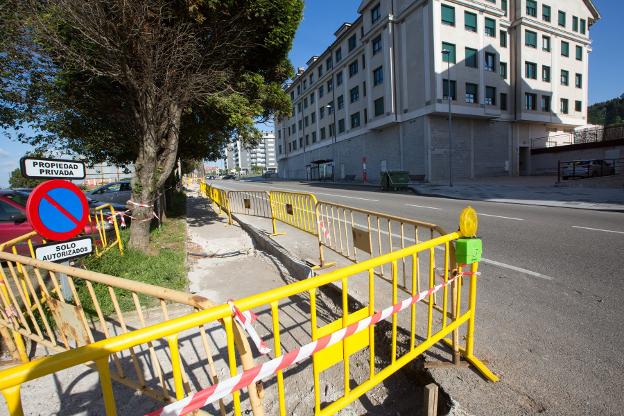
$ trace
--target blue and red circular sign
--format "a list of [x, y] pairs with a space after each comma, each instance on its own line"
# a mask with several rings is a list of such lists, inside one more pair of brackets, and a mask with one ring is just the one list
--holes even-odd
[[88, 220], [89, 212], [87, 199], [81, 189], [72, 183], [64, 180], [51, 180], [38, 185], [32, 192], [26, 204], [27, 216], [30, 223], [41, 236], [49, 240], [66, 240], [76, 236], [83, 231]]

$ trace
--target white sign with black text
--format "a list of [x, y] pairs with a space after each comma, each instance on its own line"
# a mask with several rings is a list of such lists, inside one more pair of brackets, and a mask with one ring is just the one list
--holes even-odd
[[84, 179], [86, 175], [85, 163], [79, 161], [54, 159], [24, 157], [20, 159], [20, 165], [22, 176], [29, 178], [58, 179]]
[[47, 244], [35, 247], [35, 257], [39, 260], [55, 262], [61, 262], [91, 254], [93, 251], [93, 243], [91, 237], [83, 237], [56, 243]]

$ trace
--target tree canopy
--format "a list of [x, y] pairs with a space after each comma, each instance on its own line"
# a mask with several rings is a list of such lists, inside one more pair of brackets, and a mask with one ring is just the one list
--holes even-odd
[[[173, 169], [177, 159], [215, 159], [219, 157], [228, 138], [235, 135], [250, 143], [262, 137], [253, 124], [290, 111], [290, 101], [281, 86], [293, 73], [287, 55], [302, 15], [303, 0], [47, 0], [0, 0], [0, 29], [2, 52], [0, 56], [0, 127], [30, 126], [39, 134], [19, 139], [43, 150], [60, 149], [77, 153], [94, 163], [134, 164], [133, 201], [149, 206]], [[146, 224], [135, 220], [131, 232], [131, 245], [146, 248]], [[151, 214], [150, 209], [138, 207], [134, 215], [147, 220]]]
[[588, 108], [588, 118], [590, 123], [605, 126], [610, 126], [624, 123], [624, 94], [621, 96], [605, 102], [594, 104]]

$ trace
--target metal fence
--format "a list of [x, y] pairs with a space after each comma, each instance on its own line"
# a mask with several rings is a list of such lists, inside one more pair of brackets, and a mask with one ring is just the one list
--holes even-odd
[[[454, 261], [443, 260], [441, 269], [434, 265], [440, 250], [448, 254], [448, 247], [463, 236], [460, 232], [454, 232], [387, 253], [311, 279], [307, 279], [235, 301], [234, 306], [225, 304], [169, 320], [163, 305], [163, 322], [130, 332], [124, 327], [120, 335], [96, 341], [88, 332], [90, 344], [0, 372], [0, 390], [6, 399], [12, 415], [22, 415], [20, 387], [23, 383], [81, 364], [95, 363], [108, 416], [116, 414], [117, 405], [111, 383], [117, 372], [109, 368], [109, 361], [118, 362], [121, 352], [129, 352], [129, 360], [136, 362], [139, 351], [147, 351], [147, 357], [155, 357], [152, 351], [157, 342], [169, 346], [171, 372], [157, 371], [161, 378], [172, 374], [175, 390], [167, 392], [162, 382], [148, 391], [147, 380], [140, 380], [140, 365], [134, 366], [139, 380], [132, 386], [166, 400], [175, 397], [178, 401], [167, 406], [167, 412], [190, 413], [222, 400], [232, 403], [234, 414], [241, 415], [246, 397], [241, 394], [244, 387], [255, 388], [257, 382], [270, 380], [275, 388], [279, 414], [284, 415], [294, 410], [287, 407], [287, 395], [300, 395], [289, 386], [289, 378], [304, 371], [313, 396], [315, 415], [335, 414], [438, 343], [451, 344], [448, 354], [459, 353], [488, 379], [494, 381], [499, 379], [474, 355], [478, 262], [453, 268]], [[178, 348], [179, 340], [188, 330], [202, 330], [215, 324], [223, 326], [226, 341], [225, 356], [230, 379], [216, 381], [216, 373], [204, 389], [188, 394]], [[200, 309], [205, 303], [197, 304], [195, 297], [106, 276], [96, 275], [1, 252], [0, 257], [5, 261], [72, 276], [72, 281], [79, 278], [105, 285], [113, 299], [117, 288], [129, 292], [139, 313], [140, 292], [166, 305], [165, 298]], [[261, 308], [268, 323], [262, 325], [266, 332], [263, 341], [274, 348], [274, 358], [240, 372], [236, 359], [236, 325], [232, 317]], [[342, 390], [338, 396], [322, 401], [324, 386], [322, 375], [334, 368], [341, 368]], [[320, 315], [321, 291], [327, 287], [338, 288], [340, 306], [336, 317]], [[296, 339], [299, 347], [284, 353], [281, 340], [288, 328], [311, 328]], [[391, 328], [388, 352], [377, 350], [375, 328], [387, 321]], [[356, 380], [351, 375], [351, 357], [357, 354], [363, 355], [368, 366], [367, 376]], [[421, 254], [430, 260], [425, 271], [428, 277], [424, 291], [418, 293], [416, 259]], [[442, 297], [442, 315], [436, 319], [432, 301], [427, 303], [425, 313], [417, 312], [417, 305], [435, 293]], [[21, 316], [4, 318], [0, 323], [24, 335], [42, 341], [44, 334], [30, 334], [21, 326], [9, 322], [29, 319]], [[407, 273], [409, 293], [404, 299], [399, 296], [399, 263], [412, 264]], [[303, 301], [309, 304], [309, 312], [293, 318], [283, 311], [283, 306]], [[361, 288], [364, 283], [368, 297], [356, 310], [350, 302], [350, 293]], [[409, 319], [409, 336], [403, 338], [398, 336], [398, 320]], [[75, 296], [71, 306], [80, 310], [84, 309], [80, 296]], [[376, 270], [388, 269], [388, 280], [379, 280]], [[389, 289], [391, 296], [382, 298], [378, 293]], [[116, 314], [121, 325], [125, 327], [123, 314]], [[172, 414], [157, 410], [149, 414]], [[460, 348], [460, 333], [466, 343]], [[462, 290], [468, 301], [462, 304]], [[35, 308], [26, 308], [26, 313], [30, 315]], [[285, 318], [296, 321], [285, 324]], [[99, 298], [92, 293], [93, 303]], [[155, 359], [149, 368], [156, 368]], [[208, 349], [207, 358], [213, 354]], [[31, 317], [31, 325], [37, 321]], [[297, 371], [285, 371], [295, 367]]]
[[[94, 351], [97, 344], [113, 345], [119, 334], [126, 334], [131, 339], [136, 331], [153, 323], [168, 321], [173, 314], [188, 313], [213, 307], [213, 303], [202, 297], [139, 282], [38, 260], [0, 251], [0, 302], [0, 332], [13, 355], [28, 365], [4, 371], [5, 375], [14, 377], [25, 368], [29, 368], [27, 379], [33, 379], [45, 374], [48, 363], [59, 369], [95, 360], [95, 369], [101, 373], [108, 414], [113, 414], [110, 399], [110, 381], [114, 380], [149, 397], [166, 403], [181, 398], [192, 391], [191, 379], [213, 384], [219, 382], [215, 361], [223, 359], [221, 350], [213, 343], [215, 327], [208, 329], [201, 325], [190, 326], [182, 338], [173, 334], [162, 343], [152, 339], [143, 343], [110, 350], [98, 359], [83, 360], [83, 353], [77, 352], [63, 355], [63, 351]], [[228, 354], [238, 353], [244, 368], [253, 368], [254, 362], [250, 347], [239, 327], [227, 321], [229, 334], [236, 340]], [[24, 338], [58, 353], [30, 363]], [[0, 388], [13, 415], [21, 415], [19, 387]], [[249, 387], [250, 403], [255, 415], [262, 415], [260, 399], [255, 385]], [[193, 344], [192, 350], [185, 352], [183, 365], [179, 353], [179, 345], [182, 341]], [[113, 365], [112, 372], [109, 366], [109, 359]], [[67, 362], [61, 357], [71, 357]], [[221, 402], [221, 414], [225, 412]]]

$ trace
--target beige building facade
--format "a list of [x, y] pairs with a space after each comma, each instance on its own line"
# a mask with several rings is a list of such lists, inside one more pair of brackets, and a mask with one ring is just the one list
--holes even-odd
[[[453, 178], [528, 174], [530, 147], [545, 146], [561, 134], [587, 124], [588, 64], [591, 48], [589, 27], [601, 17], [591, 0], [363, 0], [359, 8], [359, 18], [340, 27], [335, 33], [336, 39], [321, 55], [312, 57], [287, 88], [293, 103], [292, 115], [275, 120], [279, 174], [288, 179], [321, 178], [378, 180], [380, 172], [387, 170], [408, 170], [413, 177], [435, 182], [448, 180], [451, 162]], [[451, 95], [452, 145], [449, 139], [448, 99]]]

